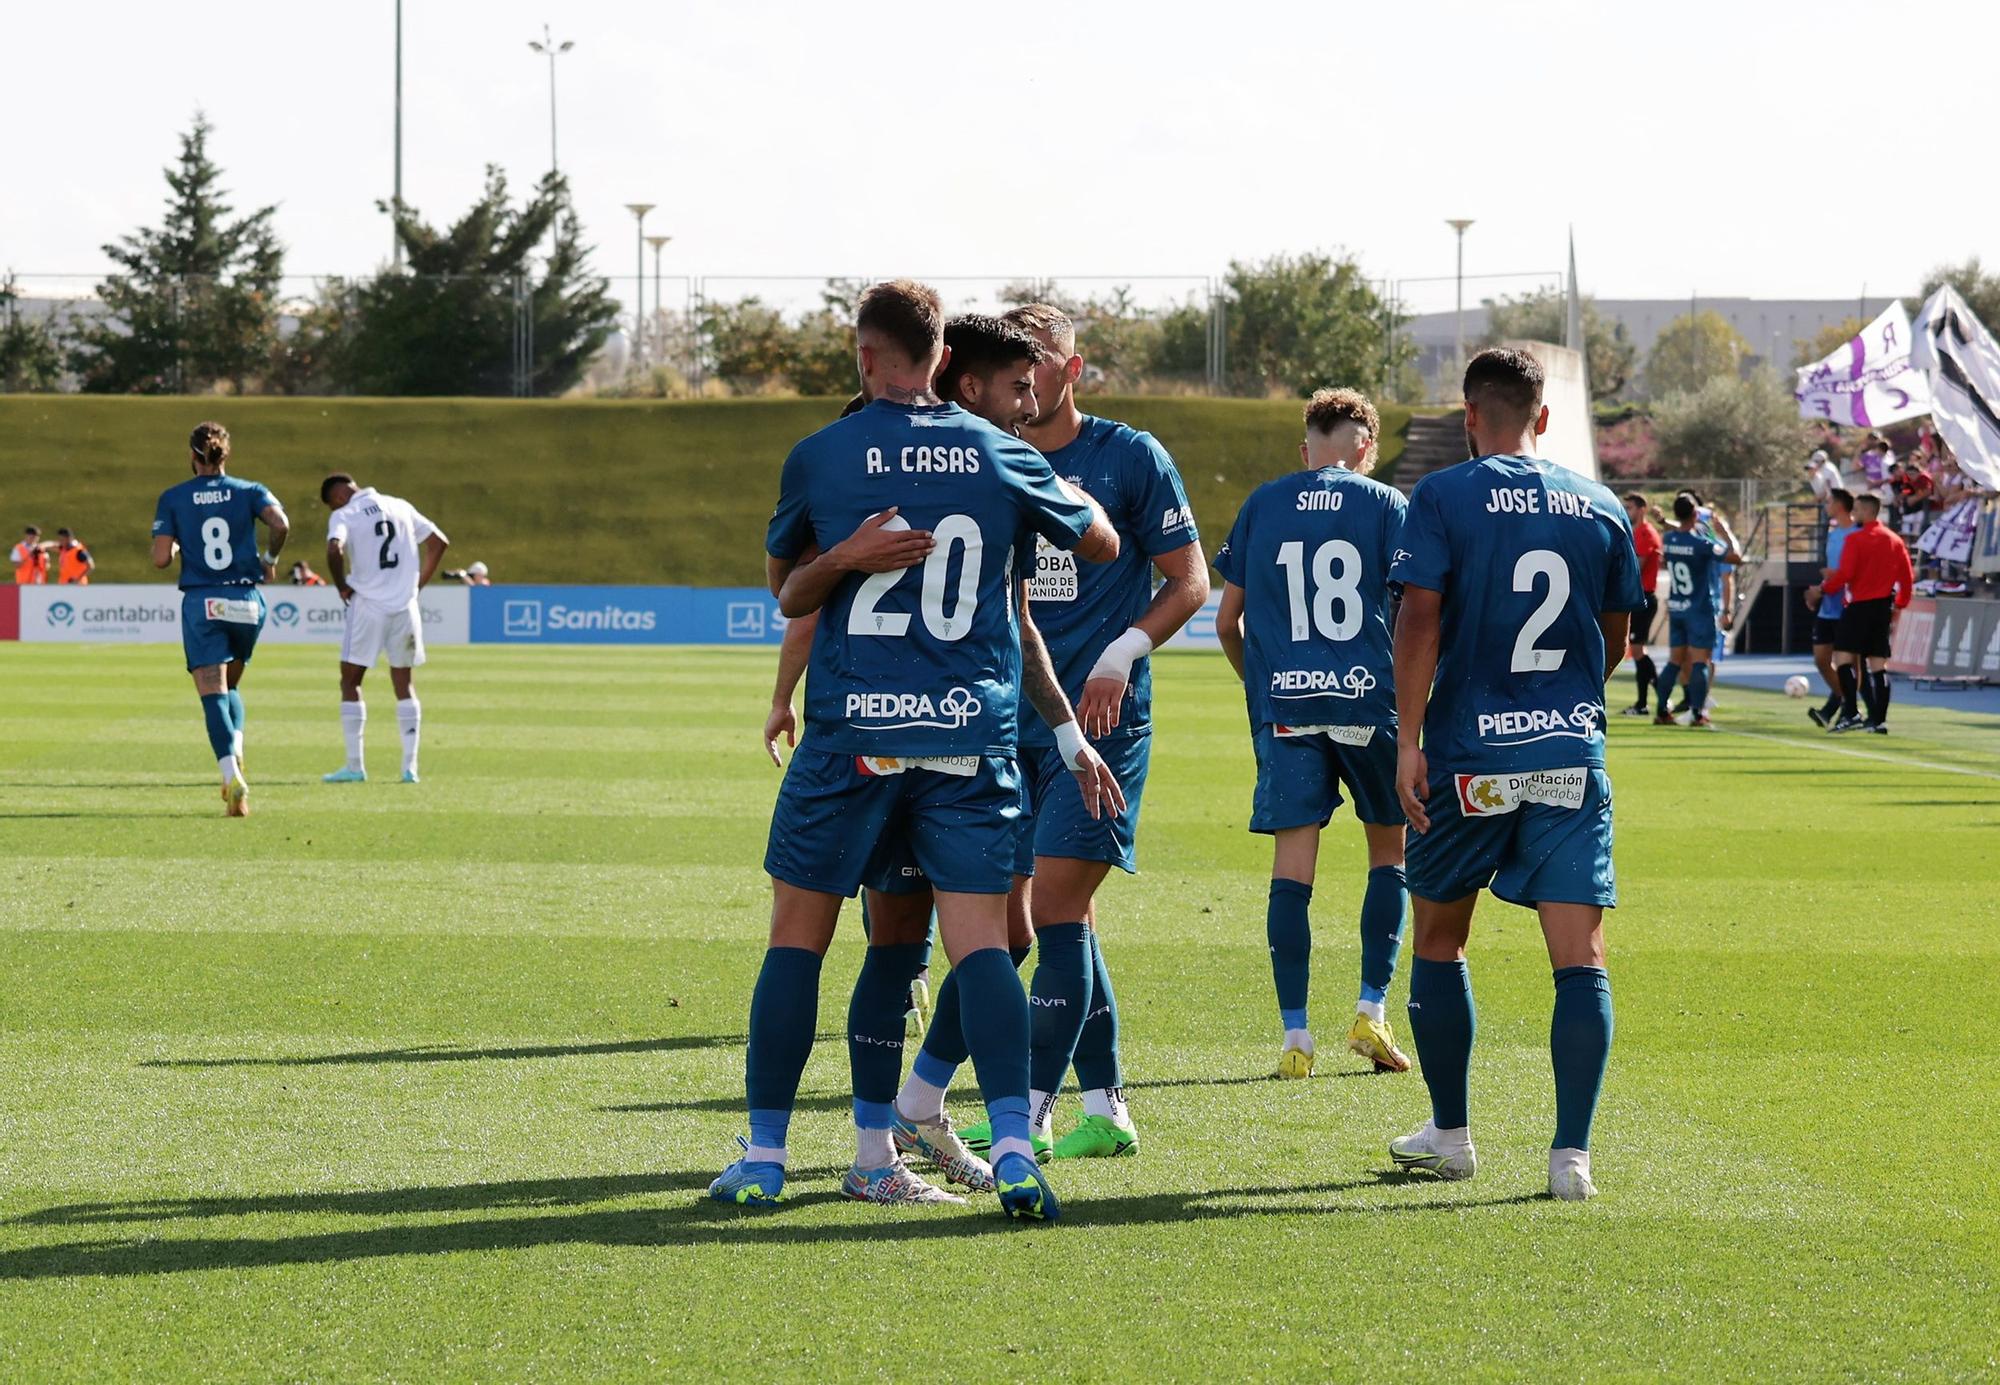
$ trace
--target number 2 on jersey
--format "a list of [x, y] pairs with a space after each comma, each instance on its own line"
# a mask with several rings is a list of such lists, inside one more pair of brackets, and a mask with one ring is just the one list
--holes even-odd
[[[975, 520], [963, 514], [946, 515], [932, 530], [936, 545], [921, 566], [920, 608], [927, 631], [940, 640], [957, 642], [969, 632], [976, 607], [977, 588], [982, 566], [983, 540]], [[848, 634], [898, 638], [907, 636], [911, 618], [907, 612], [879, 611], [877, 605], [911, 570], [903, 569], [869, 575], [855, 596], [846, 627]], [[954, 543], [964, 547], [964, 557], [951, 613], [945, 611], [947, 570]], [[898, 515], [885, 522], [884, 529], [909, 529], [909, 524]]]
[[1548, 549], [1535, 549], [1522, 554], [1513, 570], [1513, 591], [1531, 595], [1540, 576], [1548, 580], [1547, 595], [1522, 626], [1514, 646], [1510, 666], [1512, 672], [1553, 672], [1561, 666], [1565, 656], [1565, 650], [1539, 648], [1535, 643], [1555, 622], [1571, 592], [1571, 577], [1566, 563], [1560, 554]]
[[389, 569], [399, 566], [399, 557], [391, 551], [396, 535], [394, 522], [382, 518], [375, 523], [374, 533], [382, 539], [378, 557], [378, 564], [381, 569]]

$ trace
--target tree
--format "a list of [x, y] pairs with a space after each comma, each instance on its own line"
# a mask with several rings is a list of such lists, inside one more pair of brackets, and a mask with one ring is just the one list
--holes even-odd
[[1656, 339], [1646, 365], [1645, 382], [1648, 393], [1656, 399], [1672, 393], [1696, 391], [1714, 377], [1739, 377], [1746, 358], [1751, 354], [1747, 341], [1725, 319], [1710, 309], [1678, 317]]
[[[518, 207], [511, 201], [502, 170], [489, 165], [483, 194], [463, 216], [440, 232], [406, 206], [381, 206], [392, 216], [409, 272], [387, 273], [365, 282], [333, 282], [321, 301], [329, 309], [320, 325], [329, 370], [342, 387], [359, 393], [395, 395], [506, 394], [514, 387], [517, 332], [530, 328], [530, 390], [537, 395], [561, 395], [581, 378], [586, 363], [607, 338], [618, 312], [604, 279], [591, 275], [579, 223], [569, 206], [566, 183], [555, 173], [542, 177], [532, 198]], [[536, 280], [530, 256], [554, 232], [554, 240]]]
[[269, 359], [278, 329], [278, 286], [284, 252], [270, 224], [275, 206], [233, 220], [220, 183], [222, 172], [209, 158], [206, 146], [213, 127], [199, 111], [189, 132], [182, 136], [179, 163], [164, 172], [171, 193], [160, 229], [143, 228], [102, 249], [123, 270], [97, 287], [108, 314], [80, 328], [71, 362], [85, 390], [105, 392], [206, 392], [225, 382], [240, 391]]
[[702, 328], [713, 372], [734, 393], [757, 393], [769, 389], [783, 377], [793, 358], [791, 332], [781, 313], [754, 295], [732, 302], [704, 304], [702, 311]]
[[1836, 323], [1823, 326], [1810, 338], [1795, 339], [1794, 368], [1803, 367], [1820, 361], [1851, 341], [1862, 332], [1866, 325], [1860, 317], [1850, 315]]
[[859, 382], [853, 322], [860, 295], [867, 285], [851, 280], [829, 280], [822, 290], [820, 307], [803, 315], [793, 331], [784, 372], [792, 388], [802, 395], [851, 395]]
[[0, 393], [40, 392], [54, 389], [60, 381], [64, 365], [62, 350], [48, 318], [37, 320], [23, 317], [19, 310], [19, 293], [14, 275], [10, 272], [0, 282], [0, 311], [5, 317], [0, 322]]
[[1253, 265], [1232, 261], [1225, 282], [1226, 377], [1231, 393], [1260, 395], [1291, 394], [1304, 397], [1320, 386], [1339, 383], [1377, 394], [1394, 365], [1385, 352], [1385, 327], [1390, 309], [1362, 275], [1357, 261], [1310, 252], [1296, 257], [1277, 255]]
[[[1593, 298], [1585, 294], [1581, 303], [1584, 349], [1592, 400], [1613, 399], [1630, 383], [1637, 351], [1621, 322], [1606, 319], [1598, 312]], [[1531, 294], [1487, 302], [1489, 330], [1482, 345], [1491, 346], [1509, 340], [1529, 340], [1561, 344], [1566, 334], [1567, 294], [1545, 287]]]
[[1715, 373], [1694, 389], [1673, 391], [1655, 403], [1651, 414], [1658, 455], [1682, 474], [1733, 478], [1790, 475], [1808, 448], [1807, 424], [1798, 415], [1796, 402], [1768, 366], [1758, 366], [1748, 378]]
[[[1956, 290], [1979, 319], [1990, 331], [2000, 328], [2000, 274], [1985, 272], [1978, 257], [1974, 256], [1959, 265], [1941, 266], [1933, 270], [1924, 283], [1921, 297], [1926, 300], [1942, 285], [1948, 284]], [[1911, 316], [1916, 316], [1917, 306], [1911, 306]]]

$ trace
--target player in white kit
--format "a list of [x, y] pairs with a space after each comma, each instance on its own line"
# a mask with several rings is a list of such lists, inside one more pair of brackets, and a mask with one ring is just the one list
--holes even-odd
[[425, 660], [418, 592], [435, 576], [450, 540], [409, 502], [357, 485], [353, 477], [337, 472], [322, 481], [321, 498], [331, 511], [326, 552], [331, 578], [347, 607], [340, 662], [341, 714], [347, 757], [344, 767], [322, 777], [326, 783], [365, 782], [363, 751], [366, 711], [360, 690], [367, 669], [381, 656], [387, 656], [403, 746], [401, 782], [417, 783], [421, 709], [413, 688], [411, 671]]

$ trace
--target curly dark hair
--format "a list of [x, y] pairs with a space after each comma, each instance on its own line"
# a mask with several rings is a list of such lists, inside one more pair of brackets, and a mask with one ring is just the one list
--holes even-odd
[[227, 429], [220, 422], [205, 421], [197, 424], [190, 434], [189, 445], [193, 454], [207, 465], [221, 465], [227, 460], [231, 449], [231, 440]]
[[1349, 388], [1321, 388], [1312, 395], [1305, 408], [1304, 419], [1307, 429], [1329, 435], [1338, 424], [1350, 421], [1365, 430], [1372, 441], [1380, 438], [1380, 418], [1375, 406], [1359, 391]]
[[1542, 365], [1529, 353], [1515, 348], [1495, 347], [1482, 350], [1467, 363], [1463, 383], [1464, 398], [1469, 403], [1485, 406], [1496, 404], [1509, 412], [1526, 417], [1534, 416], [1541, 407], [1545, 374]]

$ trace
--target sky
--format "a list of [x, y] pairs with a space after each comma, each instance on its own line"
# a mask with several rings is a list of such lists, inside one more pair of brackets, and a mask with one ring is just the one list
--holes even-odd
[[[549, 66], [527, 48], [547, 22], [575, 47], [557, 60], [558, 152], [602, 274], [633, 274], [636, 230], [626, 202], [656, 202], [645, 229], [669, 235], [664, 273], [708, 275], [710, 296], [784, 292], [777, 276], [1043, 276], [1094, 286], [1129, 280], [1178, 294], [1239, 260], [1314, 249], [1351, 252], [1372, 278], [1403, 281], [1415, 311], [1450, 308], [1454, 217], [1468, 217], [1466, 276], [1561, 269], [1573, 226], [1583, 289], [1605, 297], [1912, 295], [1931, 266], [1979, 254], [2000, 265], [2000, 181], [1991, 176], [1991, 138], [1967, 130], [1992, 110], [1976, 69], [1937, 70], [1954, 53], [2000, 52], [2000, 7], [1989, 3], [1589, 3], [1104, 0], [998, 6], [774, 0], [404, 0], [404, 198], [437, 223], [464, 210], [492, 162], [524, 190], [550, 165]], [[388, 259], [389, 225], [374, 204], [392, 191], [394, 0], [208, 0], [177, 6], [110, 0], [98, 5], [17, 5], [10, 14], [0, 261], [39, 287], [105, 271], [102, 243], [158, 218], [178, 134], [202, 108], [237, 208], [275, 203], [289, 273], [367, 273]], [[1467, 302], [1536, 280], [1468, 278]], [[1951, 175], [1955, 140], [1968, 139], [1969, 178]]]

